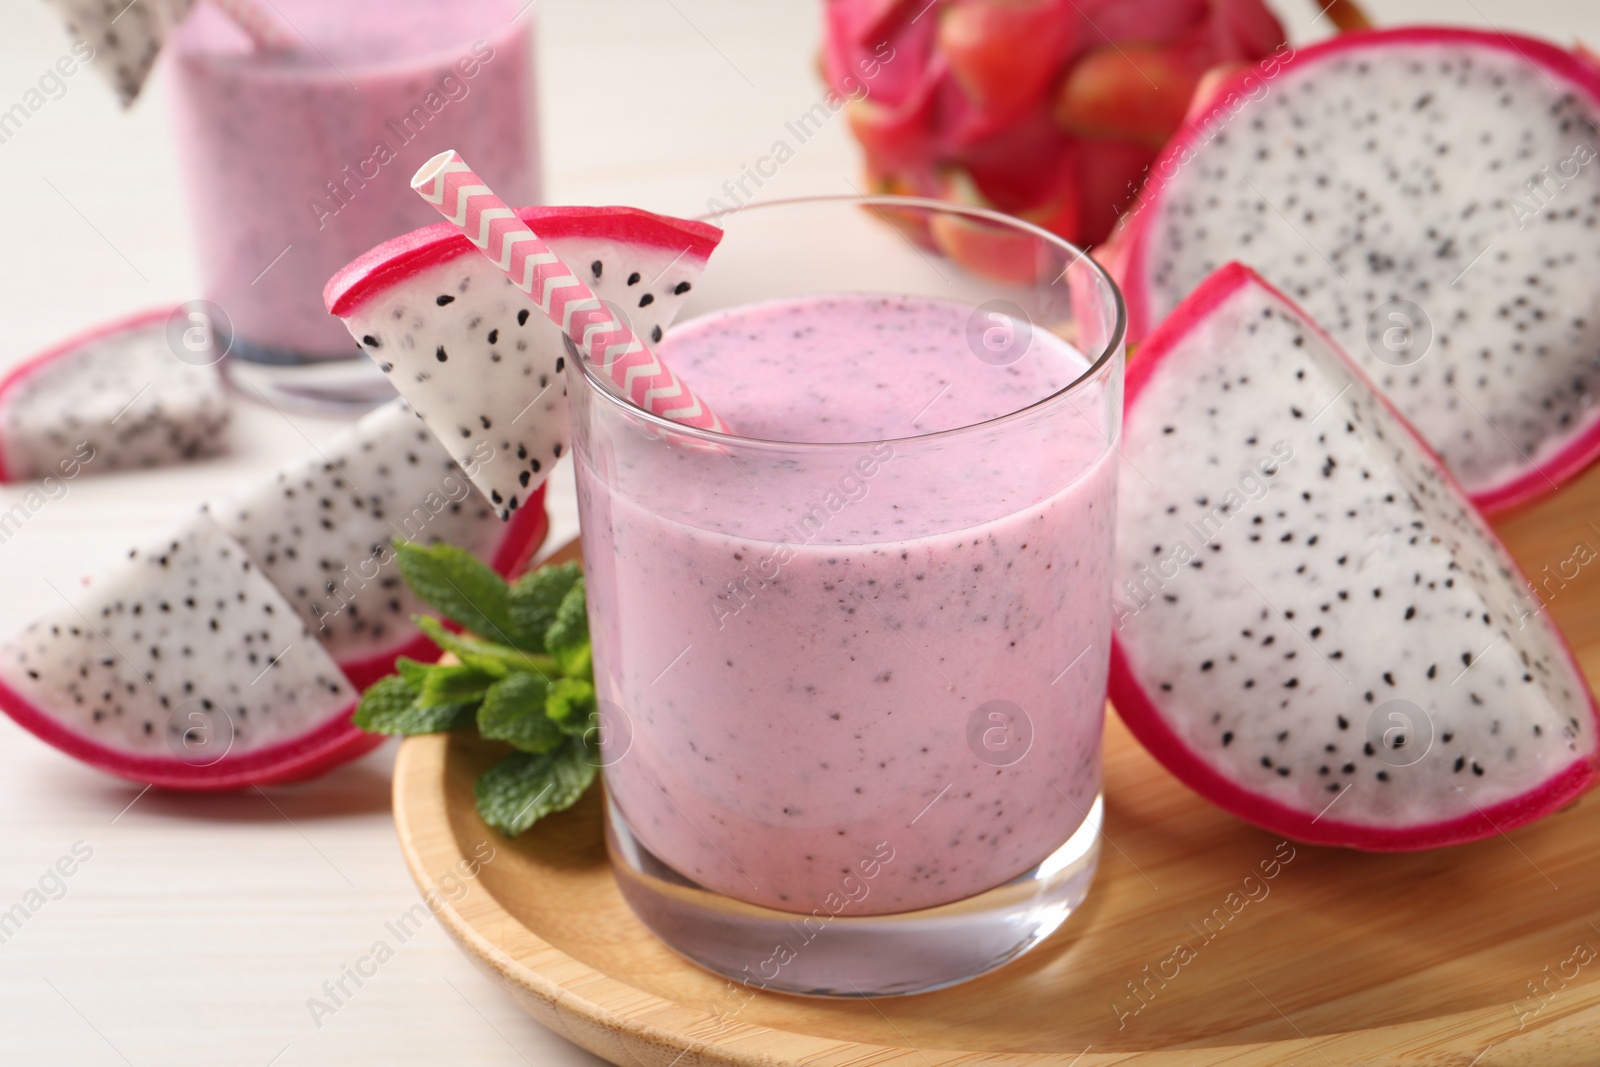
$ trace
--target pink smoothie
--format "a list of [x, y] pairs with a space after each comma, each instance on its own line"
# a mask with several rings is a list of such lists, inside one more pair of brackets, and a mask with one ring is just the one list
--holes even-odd
[[513, 204], [540, 201], [530, 13], [518, 18], [522, 0], [384, 0], [274, 0], [271, 6], [296, 33], [297, 46], [284, 54], [259, 54], [236, 26], [209, 4], [198, 4], [175, 36], [174, 97], [180, 150], [207, 296], [230, 316], [237, 342], [266, 356], [343, 357], [353, 353], [349, 336], [320, 300], [323, 284], [344, 264], [388, 237], [437, 221], [437, 214], [408, 189], [408, 178], [425, 159], [446, 148], [457, 148]]
[[896, 440], [1002, 416], [1041, 400], [1076, 379], [1087, 362], [1064, 341], [1035, 334], [1028, 355], [1007, 367], [992, 366], [974, 357], [965, 338], [971, 307], [925, 299], [853, 294], [757, 304], [682, 324], [661, 344], [659, 353], [742, 435], [782, 441], [861, 442], [801, 464], [759, 449], [730, 457], [717, 475], [685, 478], [686, 470], [715, 472], [702, 453], [663, 451], [598, 471], [580, 447], [578, 467], [597, 677], [602, 695], [627, 721], [607, 738], [606, 787], [640, 841], [675, 870], [716, 891], [781, 910], [809, 913], [885, 843], [893, 850], [852, 914], [898, 912], [964, 899], [1034, 867], [1073, 834], [1100, 793], [1100, 738], [1111, 618], [1109, 574], [1116, 471], [1100, 434], [1067, 413], [1046, 431], [982, 430], [984, 445]]

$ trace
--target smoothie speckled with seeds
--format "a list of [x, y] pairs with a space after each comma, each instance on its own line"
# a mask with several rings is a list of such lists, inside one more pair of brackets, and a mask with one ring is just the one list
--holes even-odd
[[[639, 841], [681, 874], [717, 892], [780, 910], [808, 912], [883, 841], [895, 851], [852, 914], [902, 912], [967, 898], [1037, 866], [1085, 820], [1100, 790], [1099, 753], [1111, 613], [1109, 572], [1116, 475], [1103, 432], [1064, 403], [1049, 417], [976, 426], [1042, 401], [1081, 377], [1088, 363], [1072, 346], [1038, 329], [1024, 358], [1002, 367], [977, 359], [967, 343], [972, 307], [933, 299], [841, 293], [748, 305], [687, 322], [667, 336], [658, 351], [743, 438], [832, 443], [826, 462], [801, 468], [757, 444], [709, 460], [703, 451], [580, 446], [578, 475], [599, 691], [625, 721], [607, 739], [606, 786]], [[966, 426], [977, 442], [912, 438]]]
[[206, 293], [231, 318], [237, 347], [257, 359], [351, 356], [351, 339], [321, 301], [323, 283], [349, 261], [384, 240], [437, 221], [437, 214], [409, 189], [407, 179], [424, 160], [447, 147], [456, 149], [494, 179], [498, 191], [515, 205], [540, 202], [530, 14], [515, 0], [389, 0], [380, 6], [348, 0], [274, 0], [270, 10], [295, 31], [295, 44], [285, 52], [258, 52], [239, 28], [211, 5], [199, 3], [174, 36], [174, 99], [177, 134]]

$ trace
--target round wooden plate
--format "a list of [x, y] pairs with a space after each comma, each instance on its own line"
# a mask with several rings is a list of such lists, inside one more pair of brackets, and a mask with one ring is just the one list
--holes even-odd
[[[1600, 1063], [1600, 796], [1591, 796], [1535, 825], [1466, 846], [1426, 853], [1375, 855], [1286, 844], [1204, 803], [1154, 763], [1111, 715], [1106, 735], [1106, 846], [1088, 902], [1057, 934], [1023, 958], [971, 983], [916, 997], [831, 1002], [767, 994], [734, 998], [725, 982], [675, 956], [633, 917], [612, 881], [603, 841], [599, 791], [512, 842], [484, 825], [473, 808], [472, 780], [504, 751], [471, 737], [437, 735], [406, 740], [396, 766], [394, 801], [399, 836], [412, 875], [432, 896], [445, 929], [535, 1018], [587, 1050], [628, 1067], [805, 1064], [821, 1067], [1053, 1064], [1159, 1067], [1402, 1064], [1570, 1067]], [[1590, 679], [1600, 677], [1600, 575], [1600, 489], [1598, 468], [1556, 498], [1499, 526], [1570, 638]], [[462, 874], [491, 847], [494, 854], [460, 890]], [[1276, 877], [1262, 880], [1260, 863], [1279, 858]]]

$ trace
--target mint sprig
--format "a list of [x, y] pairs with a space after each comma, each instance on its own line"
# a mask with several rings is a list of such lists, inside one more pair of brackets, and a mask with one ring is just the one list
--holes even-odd
[[485, 822], [510, 836], [518, 835], [543, 816], [572, 807], [594, 780], [600, 759], [594, 745], [597, 712], [583, 578], [576, 564], [549, 565], [509, 583], [470, 553], [446, 544], [422, 545], [396, 538], [394, 544], [402, 576], [417, 595], [467, 632], [451, 632], [439, 618], [420, 616], [414, 621], [438, 646], [460, 660], [454, 664], [426, 664], [399, 658], [396, 674], [380, 680], [363, 693], [354, 721], [368, 732], [405, 736], [475, 727], [482, 737], [509, 744], [515, 751], [481, 774], [474, 788], [478, 811]]

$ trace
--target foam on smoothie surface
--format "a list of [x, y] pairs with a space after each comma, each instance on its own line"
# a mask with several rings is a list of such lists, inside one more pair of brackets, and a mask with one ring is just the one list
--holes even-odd
[[660, 355], [742, 436], [774, 440], [822, 442], [891, 440], [970, 425], [1019, 410], [1060, 390], [1083, 373], [1086, 361], [1061, 341], [1036, 334], [1019, 360], [1005, 367], [984, 363], [970, 349], [966, 331], [974, 310], [972, 305], [930, 298], [860, 294], [824, 295], [770, 301], [707, 315], [681, 324], [657, 346]]

